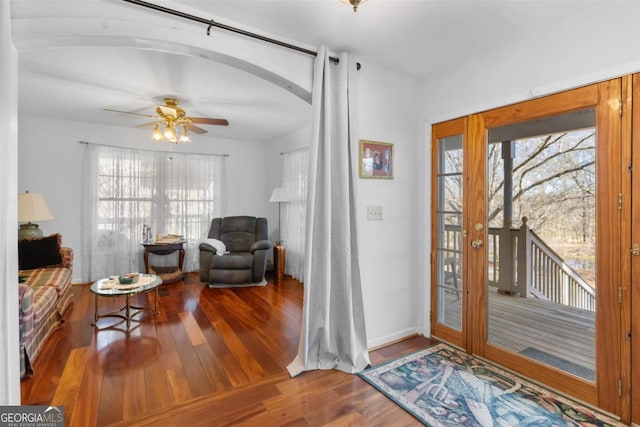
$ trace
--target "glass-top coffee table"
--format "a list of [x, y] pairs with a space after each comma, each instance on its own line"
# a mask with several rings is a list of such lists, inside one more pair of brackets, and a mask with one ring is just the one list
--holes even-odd
[[[158, 286], [163, 282], [158, 276], [146, 274], [140, 274], [138, 282], [130, 284], [120, 284], [117, 276], [110, 277], [101, 279], [93, 283], [90, 288], [91, 292], [95, 294], [95, 302], [94, 321], [90, 324], [96, 328], [98, 320], [102, 318], [118, 318], [122, 320], [105, 328], [112, 328], [126, 321], [126, 331], [128, 334], [131, 330], [131, 321], [139, 321], [133, 317], [146, 310], [153, 310], [154, 314], [158, 314]], [[125, 305], [119, 309], [103, 314], [99, 314], [98, 305], [99, 297], [120, 297], [125, 296]], [[134, 306], [130, 304], [130, 296], [144, 293], [155, 290], [154, 306], [149, 305], [144, 307]]]

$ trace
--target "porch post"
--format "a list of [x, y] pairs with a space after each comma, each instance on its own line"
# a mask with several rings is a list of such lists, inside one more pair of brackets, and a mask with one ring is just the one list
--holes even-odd
[[517, 276], [517, 289], [520, 297], [527, 298], [530, 293], [530, 289], [532, 285], [532, 269], [531, 236], [527, 222], [527, 218], [523, 216], [521, 228], [518, 233], [517, 256], [518, 261]]
[[502, 154], [504, 173], [503, 198], [503, 225], [500, 231], [499, 250], [499, 269], [498, 292], [505, 294], [515, 294], [518, 290], [515, 284], [514, 266], [516, 257], [514, 251], [514, 236], [511, 229], [513, 221], [513, 162], [515, 147], [513, 141], [502, 141]]

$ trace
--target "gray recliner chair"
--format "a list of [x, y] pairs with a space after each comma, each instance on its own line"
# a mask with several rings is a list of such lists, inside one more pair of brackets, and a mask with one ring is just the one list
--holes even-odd
[[[200, 281], [207, 283], [209, 287], [226, 287], [266, 285], [265, 275], [268, 253], [272, 246], [268, 238], [268, 228], [267, 219], [248, 216], [231, 216], [233, 217], [216, 218], [212, 220], [208, 235], [208, 239], [216, 239], [200, 243]], [[218, 253], [223, 251], [227, 253]]]

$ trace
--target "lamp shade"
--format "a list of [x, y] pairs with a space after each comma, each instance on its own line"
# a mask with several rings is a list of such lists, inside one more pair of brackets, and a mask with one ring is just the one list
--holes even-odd
[[289, 201], [287, 195], [283, 187], [278, 187], [273, 190], [273, 191], [269, 200], [269, 202], [273, 203], [278, 202], [287, 202]]
[[49, 220], [53, 220], [54, 218], [46, 203], [42, 194], [25, 192], [18, 195], [18, 221], [21, 222], [44, 221]]

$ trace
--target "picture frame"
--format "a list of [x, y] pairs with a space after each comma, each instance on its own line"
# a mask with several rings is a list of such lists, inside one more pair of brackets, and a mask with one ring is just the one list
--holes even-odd
[[360, 140], [359, 171], [359, 177], [366, 179], [393, 179], [394, 170], [393, 167], [393, 148], [394, 144], [390, 143], [365, 140]]

